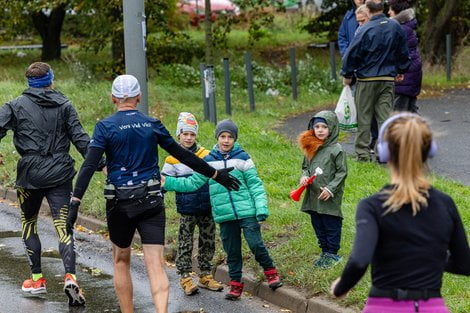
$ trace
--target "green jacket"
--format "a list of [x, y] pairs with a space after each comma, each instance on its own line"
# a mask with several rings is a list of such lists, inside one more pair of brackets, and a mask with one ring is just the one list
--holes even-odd
[[209, 180], [209, 190], [212, 209], [212, 214], [215, 222], [219, 223], [251, 217], [255, 217], [260, 221], [265, 220], [269, 214], [267, 206], [267, 198], [266, 193], [253, 162], [249, 156], [241, 147], [237, 142], [229, 153], [223, 153], [219, 151], [217, 146], [203, 159], [216, 169], [220, 169], [230, 167], [234, 167], [230, 174], [238, 179], [241, 183], [239, 191], [230, 191], [215, 181], [195, 172], [191, 177], [175, 177], [167, 176], [165, 182], [164, 189], [168, 191], [189, 192], [197, 190]]
[[[322, 146], [319, 147], [314, 157], [310, 160], [304, 157], [302, 168], [302, 176], [311, 176], [315, 172], [315, 168], [319, 167], [323, 170], [323, 174], [316, 177], [312, 184], [307, 187], [302, 203], [301, 210], [305, 212], [313, 211], [318, 213], [342, 217], [341, 207], [347, 170], [346, 153], [337, 141], [339, 133], [338, 120], [335, 113], [331, 111], [321, 111], [313, 117], [323, 117], [327, 122], [330, 134]], [[320, 187], [325, 187], [334, 195], [326, 201], [322, 201], [317, 198], [321, 192]], [[310, 123], [308, 128], [311, 129]]]

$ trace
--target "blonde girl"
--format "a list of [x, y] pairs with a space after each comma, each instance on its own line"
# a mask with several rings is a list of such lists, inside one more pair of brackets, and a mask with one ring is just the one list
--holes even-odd
[[361, 201], [358, 206], [356, 216], [356, 234], [353, 250], [342, 274], [332, 285], [331, 292], [335, 297], [343, 297], [363, 276], [369, 264], [371, 264], [372, 286], [363, 313], [420, 312], [449, 313], [441, 294], [443, 271], [470, 276], [470, 250], [464, 228], [453, 200], [446, 194], [434, 188], [425, 175], [426, 161], [436, 153], [436, 147], [430, 127], [424, 118], [412, 113], [402, 113], [389, 118], [381, 127], [378, 140], [378, 154], [382, 162], [387, 162], [390, 169], [391, 183], [375, 194]]

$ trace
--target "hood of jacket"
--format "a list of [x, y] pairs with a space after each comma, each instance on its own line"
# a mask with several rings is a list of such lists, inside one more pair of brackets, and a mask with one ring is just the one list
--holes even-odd
[[34, 88], [30, 87], [23, 92], [23, 95], [31, 99], [35, 103], [41, 106], [46, 107], [57, 107], [61, 106], [69, 101], [63, 94], [53, 89], [47, 88]]
[[219, 148], [217, 144], [215, 144], [211, 152], [210, 153], [215, 159], [220, 160], [226, 159], [230, 159], [244, 151], [241, 146], [238, 142], [235, 142], [234, 145], [231, 150], [227, 152], [223, 152], [219, 150]]
[[325, 119], [327, 123], [329, 130], [330, 133], [328, 137], [325, 141], [323, 145], [324, 146], [333, 145], [331, 144], [336, 144], [338, 139], [339, 133], [339, 123], [336, 114], [332, 111], [323, 111], [316, 113], [310, 120], [310, 121], [308, 125], [308, 130], [313, 129], [313, 119], [317, 117], [319, 117]]
[[416, 24], [415, 26], [417, 26], [416, 16], [415, 11], [413, 8], [409, 8], [409, 9], [404, 10], [399, 13], [395, 16], [392, 18], [394, 19], [401, 24], [403, 24], [414, 20], [414, 24]]

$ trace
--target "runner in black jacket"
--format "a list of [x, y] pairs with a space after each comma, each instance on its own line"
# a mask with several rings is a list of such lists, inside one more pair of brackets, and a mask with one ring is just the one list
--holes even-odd
[[421, 312], [448, 313], [440, 292], [444, 270], [453, 274], [470, 275], [470, 250], [464, 228], [453, 200], [447, 195], [433, 188], [424, 175], [425, 160], [435, 154], [436, 148], [431, 131], [425, 120], [417, 114], [403, 113], [395, 116], [386, 121], [380, 131], [378, 147], [379, 156], [383, 162], [387, 161], [391, 169], [392, 184], [385, 187], [378, 193], [361, 201], [358, 206], [356, 216], [356, 236], [352, 253], [340, 278], [333, 283], [331, 291], [334, 296], [340, 297], [344, 295], [359, 281], [366, 271], [369, 264], [372, 265], [372, 286], [364, 312]]
[[74, 239], [72, 234], [67, 233], [65, 225], [72, 186], [72, 180], [76, 172], [74, 168], [74, 161], [69, 153], [71, 142], [84, 157], [90, 140], [80, 123], [77, 113], [69, 100], [61, 93], [52, 88], [54, 76], [52, 70], [47, 63], [37, 62], [30, 65], [26, 72], [29, 88], [24, 91], [22, 95], [0, 107], [0, 139], [4, 137], [9, 129], [13, 131], [13, 142], [21, 158], [18, 162], [16, 183], [18, 199], [21, 208], [22, 224], [22, 236], [32, 272], [32, 277], [23, 283], [22, 291], [34, 293], [46, 293], [46, 280], [42, 277], [41, 266], [41, 245], [37, 232], [37, 222], [38, 214], [43, 198], [46, 197], [50, 207], [55, 228], [59, 238], [59, 249], [66, 272], [64, 290], [69, 298], [69, 305], [83, 305], [85, 300], [78, 287], [75, 275], [75, 262]]

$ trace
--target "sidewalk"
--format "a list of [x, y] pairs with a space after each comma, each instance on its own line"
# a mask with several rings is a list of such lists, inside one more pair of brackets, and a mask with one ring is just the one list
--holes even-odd
[[[343, 308], [336, 303], [320, 297], [307, 298], [307, 295], [285, 285], [273, 292], [268, 286], [266, 282], [259, 281], [253, 274], [245, 270], [243, 280], [245, 284], [244, 291], [253, 296], [260, 298], [280, 307], [287, 309], [286, 313], [355, 313], [356, 311], [349, 309]], [[106, 228], [106, 223], [95, 218], [79, 215], [76, 223], [92, 231], [98, 231]], [[228, 274], [228, 269], [226, 265], [220, 265], [215, 268], [214, 275], [215, 279], [226, 284], [230, 281]], [[17, 202], [17, 197], [15, 189], [6, 189], [0, 186], [0, 197], [8, 200], [12, 202]], [[41, 214], [46, 214], [50, 212], [47, 202], [44, 201], [40, 209]], [[171, 246], [165, 245], [165, 255], [173, 255], [174, 252]], [[139, 241], [137, 234], [134, 241]], [[212, 312], [215, 313], [224, 313], [222, 312]], [[248, 312], [240, 312], [243, 313], [250, 313]]]

